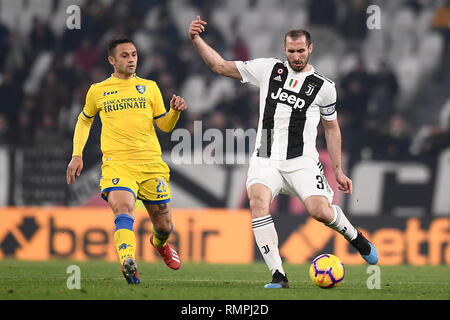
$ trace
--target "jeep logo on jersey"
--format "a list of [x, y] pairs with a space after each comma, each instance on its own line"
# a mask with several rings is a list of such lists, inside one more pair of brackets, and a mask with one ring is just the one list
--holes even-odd
[[290, 94], [286, 92], [283, 92], [283, 88], [279, 88], [277, 92], [271, 94], [271, 98], [275, 100], [277, 100], [281, 102], [286, 102], [290, 105], [291, 105], [293, 109], [302, 109], [305, 104], [305, 100], [302, 99], [298, 97], [294, 94]]
[[142, 94], [145, 92], [146, 88], [146, 86], [144, 85], [136, 85], [136, 88], [139, 93]]

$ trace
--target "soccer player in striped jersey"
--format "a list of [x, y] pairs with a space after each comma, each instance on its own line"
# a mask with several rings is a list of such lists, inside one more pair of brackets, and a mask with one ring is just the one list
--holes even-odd
[[216, 73], [258, 86], [260, 90], [260, 116], [254, 152], [250, 160], [246, 185], [249, 198], [253, 229], [255, 240], [265, 261], [272, 273], [272, 282], [265, 285], [266, 288], [289, 288], [289, 283], [278, 250], [278, 236], [269, 209], [271, 201], [280, 193], [291, 195], [301, 199], [310, 215], [327, 226], [341, 233], [358, 251], [369, 264], [376, 264], [378, 260], [376, 248], [351, 224], [339, 206], [332, 204], [333, 192], [326, 180], [316, 147], [317, 126], [320, 120], [324, 129], [328, 150], [339, 189], [348, 194], [352, 194], [352, 181], [343, 173], [341, 157], [341, 138], [336, 109], [336, 91], [334, 82], [317, 72], [308, 60], [313, 48], [310, 34], [305, 30], [293, 30], [286, 33], [283, 47], [287, 60], [283, 61], [271, 58], [265, 58], [248, 61], [226, 61], [200, 37], [207, 23], [198, 17], [190, 25], [189, 36], [195, 47], [206, 64]]
[[181, 266], [178, 254], [167, 241], [173, 229], [173, 224], [170, 209], [169, 166], [161, 159], [161, 149], [155, 130], [154, 122], [163, 132], [170, 132], [176, 124], [182, 111], [186, 109], [187, 105], [184, 99], [174, 94], [170, 102], [170, 111], [166, 111], [160, 90], [155, 82], [138, 77], [136, 73], [138, 54], [134, 43], [129, 38], [120, 38], [110, 42], [108, 46], [108, 60], [115, 70], [107, 80], [91, 85], [86, 98], [86, 103], [78, 118], [74, 133], [72, 158], [67, 168], [66, 178], [68, 184], [75, 182], [75, 178], [80, 175], [83, 167], [82, 153], [87, 140], [94, 117], [98, 112], [102, 123], [101, 141], [102, 157], [102, 172], [100, 184], [102, 198], [111, 206], [115, 219], [114, 243], [122, 266], [122, 273], [129, 284], [140, 284], [135, 254], [136, 242], [133, 228], [136, 198], [142, 200], [147, 210], [153, 225], [150, 241], [169, 267], [176, 270]]

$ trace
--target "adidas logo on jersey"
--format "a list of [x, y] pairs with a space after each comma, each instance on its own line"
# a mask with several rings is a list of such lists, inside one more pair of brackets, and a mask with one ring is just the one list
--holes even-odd
[[275, 100], [277, 100], [281, 102], [286, 102], [290, 105], [291, 105], [293, 109], [302, 109], [305, 104], [305, 100], [302, 99], [298, 97], [294, 94], [290, 94], [286, 92], [283, 92], [283, 88], [279, 88], [277, 92], [275, 93], [271, 93], [271, 98]]
[[282, 79], [280, 75], [276, 76], [273, 80], [280, 81], [282, 81]]

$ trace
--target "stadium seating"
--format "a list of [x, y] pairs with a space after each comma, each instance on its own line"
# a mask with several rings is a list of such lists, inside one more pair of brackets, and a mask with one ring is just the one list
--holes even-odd
[[[22, 102], [13, 108], [13, 112], [4, 111], [9, 132], [1, 133], [9, 145], [38, 145], [39, 141], [21, 141], [14, 129], [21, 130], [26, 118], [31, 120], [30, 132], [42, 127], [45, 106], [40, 105], [42, 88], [47, 74], [54, 71], [68, 95], [68, 103], [52, 116], [60, 136], [70, 145], [75, 121], [82, 106], [85, 93], [90, 84], [110, 76], [111, 69], [105, 58], [107, 42], [116, 35], [125, 34], [133, 38], [139, 50], [140, 60], [138, 74], [144, 78], [151, 77], [159, 83], [167, 104], [171, 91], [181, 95], [189, 102], [189, 109], [181, 121], [206, 120], [225, 105], [237, 111], [236, 117], [227, 117], [229, 127], [242, 126], [246, 129], [254, 126], [254, 119], [240, 113], [242, 100], [238, 95], [238, 82], [216, 76], [203, 64], [187, 38], [190, 21], [199, 15], [208, 20], [208, 38], [226, 59], [234, 60], [242, 53], [244, 58], [273, 57], [283, 58], [282, 46], [284, 33], [293, 27], [311, 30], [315, 47], [310, 61], [319, 71], [336, 81], [339, 99], [346, 102], [349, 94], [342, 81], [356, 69], [360, 60], [371, 79], [376, 77], [382, 63], [387, 63], [400, 88], [393, 99], [394, 103], [390, 115], [402, 110], [407, 110], [406, 121], [414, 121], [415, 134], [432, 119], [415, 115], [420, 113], [426, 101], [432, 101], [426, 107], [430, 114], [438, 114], [449, 93], [428, 87], [430, 80], [443, 70], [448, 44], [442, 32], [432, 24], [440, 4], [410, 1], [381, 1], [381, 29], [367, 31], [361, 39], [351, 39], [344, 31], [342, 26], [347, 13], [351, 11], [357, 2], [339, 2], [334, 22], [318, 24], [310, 17], [312, 1], [285, 0], [280, 3], [269, 0], [228, 0], [219, 2], [179, 0], [131, 0], [126, 2], [110, 0], [92, 2], [84, 0], [32, 0], [0, 0], [0, 43], [6, 43], [7, 49], [0, 56], [0, 90], [4, 71], [13, 72], [23, 93]], [[88, 37], [100, 54], [92, 69], [85, 70], [74, 62], [77, 52]], [[71, 5], [79, 5], [83, 14], [81, 30], [68, 30], [66, 26], [67, 8]], [[372, 89], [364, 99], [374, 108], [384, 98]], [[30, 111], [24, 106], [28, 98], [40, 106]], [[361, 150], [347, 148], [348, 144], [344, 143], [344, 151], [359, 155]], [[424, 86], [430, 93], [429, 99], [419, 92]], [[254, 91], [248, 90], [246, 101], [253, 101]], [[362, 125], [356, 133], [365, 136], [367, 128]], [[339, 106], [341, 111], [345, 131], [345, 106]], [[100, 126], [95, 124], [93, 130], [98, 134]], [[170, 144], [163, 144], [163, 149], [170, 148]], [[33, 30], [38, 23], [41, 31]], [[258, 106], [248, 106], [253, 111]]]

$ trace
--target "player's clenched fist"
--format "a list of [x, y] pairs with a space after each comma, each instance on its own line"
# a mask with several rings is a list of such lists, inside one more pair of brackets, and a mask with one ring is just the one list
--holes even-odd
[[196, 20], [192, 21], [192, 22], [190, 25], [189, 32], [189, 36], [191, 40], [193, 40], [201, 33], [205, 30], [205, 25], [208, 23], [200, 19], [200, 16], [197, 16]]
[[336, 180], [339, 185], [339, 187], [338, 185], [339, 190], [344, 191], [345, 194], [352, 194], [352, 188], [353, 190], [352, 184], [352, 180], [347, 177], [342, 171], [341, 171], [336, 174]]
[[172, 98], [170, 102], [170, 107], [176, 111], [183, 111], [183, 110], [187, 109], [187, 105], [184, 99], [181, 97], [174, 94], [173, 94]]

